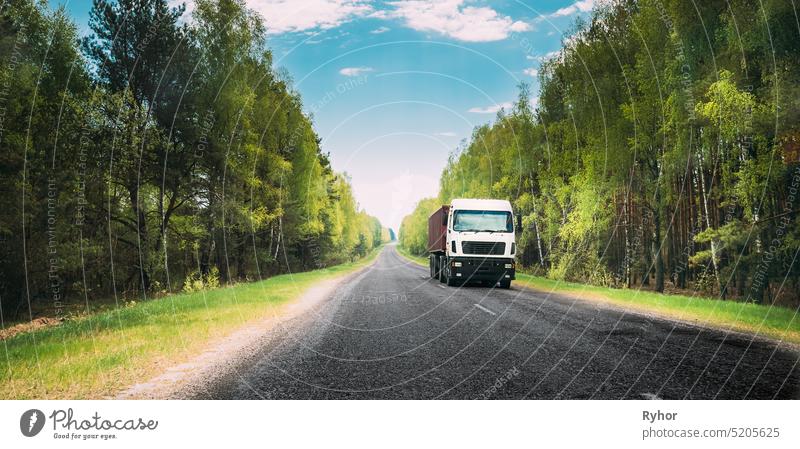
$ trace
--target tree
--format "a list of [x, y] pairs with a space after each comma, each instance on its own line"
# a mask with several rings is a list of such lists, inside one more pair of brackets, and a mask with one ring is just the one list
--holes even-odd
[[[597, 6], [589, 21], [578, 21], [559, 53], [541, 65], [537, 109], [531, 111], [528, 86], [520, 86], [520, 96], [512, 110], [499, 112], [494, 122], [476, 127], [469, 141], [452, 154], [440, 177], [439, 205], [457, 197], [505, 198], [513, 202], [518, 219], [518, 262], [554, 278], [631, 288], [689, 288], [718, 297], [796, 305], [800, 299], [796, 290], [779, 289], [784, 277], [798, 284], [798, 267], [792, 260], [798, 248], [797, 206], [792, 191], [800, 160], [794, 155], [798, 136], [800, 71], [796, 70], [800, 52], [791, 7], [781, 2], [766, 2], [755, 7], [748, 2], [629, 1], [620, 0]], [[425, 221], [432, 205], [422, 200], [400, 228], [400, 244], [415, 254], [424, 254]]]

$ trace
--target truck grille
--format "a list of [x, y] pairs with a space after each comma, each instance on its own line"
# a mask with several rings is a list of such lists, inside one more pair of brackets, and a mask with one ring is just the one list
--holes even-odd
[[462, 242], [462, 252], [465, 254], [488, 255], [503, 255], [505, 252], [505, 242]]

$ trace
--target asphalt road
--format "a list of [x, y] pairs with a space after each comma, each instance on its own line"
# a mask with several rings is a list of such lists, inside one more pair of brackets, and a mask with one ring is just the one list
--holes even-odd
[[409, 262], [388, 245], [373, 266], [342, 285], [333, 296], [305, 314], [270, 332], [260, 349], [224, 375], [212, 380], [192, 397], [200, 399], [431, 399], [435, 398], [622, 399], [744, 399], [800, 399], [800, 352], [765, 341], [636, 314], [589, 302], [513, 288], [509, 290], [484, 287], [448, 287], [428, 278], [428, 270]]

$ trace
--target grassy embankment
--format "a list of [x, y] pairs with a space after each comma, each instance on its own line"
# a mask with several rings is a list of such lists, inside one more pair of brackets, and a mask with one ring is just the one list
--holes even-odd
[[[661, 294], [645, 290], [608, 288], [554, 280], [522, 273], [518, 273], [515, 285], [539, 291], [567, 295], [587, 300], [605, 302], [635, 311], [653, 313], [669, 318], [741, 332], [754, 333], [774, 339], [800, 344], [800, 316], [797, 311], [788, 308], [733, 301], [723, 301], [711, 298], [671, 294]], [[407, 258], [423, 266], [428, 267], [427, 258], [412, 255], [398, 245], [398, 252]]]
[[0, 399], [76, 399], [108, 397], [126, 386], [148, 379], [166, 367], [190, 358], [202, 350], [211, 340], [226, 335], [250, 321], [264, 318], [277, 312], [279, 307], [297, 298], [316, 283], [353, 272], [373, 262], [380, 248], [362, 260], [319, 270], [277, 276], [261, 281], [187, 294], [178, 294], [68, 321], [59, 325], [17, 335], [1, 342], [6, 364], [5, 373], [0, 382]]
[[425, 267], [429, 267], [429, 262], [427, 257], [422, 257], [413, 255], [404, 248], [398, 243], [396, 246], [397, 251], [404, 257], [416, 263]]

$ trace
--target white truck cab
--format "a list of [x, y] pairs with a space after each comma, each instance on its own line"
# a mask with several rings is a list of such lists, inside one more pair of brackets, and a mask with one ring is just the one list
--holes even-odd
[[[516, 250], [513, 209], [509, 201], [489, 199], [454, 199], [449, 206], [444, 206], [429, 218], [429, 243], [431, 275], [450, 285], [455, 285], [470, 281], [497, 282], [504, 288], [508, 288], [515, 277], [515, 265], [514, 258]], [[440, 225], [446, 215], [446, 221]]]

